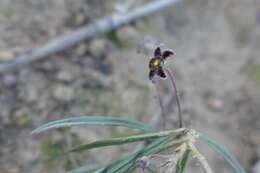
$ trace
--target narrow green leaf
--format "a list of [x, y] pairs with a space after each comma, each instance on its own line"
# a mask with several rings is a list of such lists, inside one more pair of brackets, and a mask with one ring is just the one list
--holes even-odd
[[76, 168], [67, 172], [68, 173], [88, 173], [93, 172], [97, 170], [101, 169], [105, 166], [95, 165], [86, 165], [88, 166], [84, 166]]
[[70, 152], [78, 152], [95, 148], [103, 147], [107, 146], [120, 145], [128, 143], [136, 142], [145, 140], [157, 138], [167, 136], [172, 134], [176, 134], [181, 132], [185, 129], [178, 129], [174, 131], [166, 131], [154, 133], [147, 133], [139, 135], [127, 136], [128, 137], [111, 138], [109, 139], [96, 141], [92, 143], [80, 145], [68, 151]]
[[227, 149], [226, 149], [221, 145], [217, 143], [213, 140], [202, 134], [200, 134], [199, 139], [207, 144], [211, 148], [226, 160], [233, 168], [237, 173], [246, 173], [246, 172], [239, 163], [231, 154], [231, 153], [228, 152]]
[[137, 159], [141, 157], [142, 157], [141, 153], [147, 151], [148, 151], [154, 148], [155, 147], [160, 145], [167, 140], [168, 140], [167, 137], [161, 137], [151, 144], [150, 144], [142, 149], [121, 159], [114, 162], [109, 165], [108, 165], [106, 169], [101, 172], [104, 173], [123, 173], [127, 172], [130, 168], [134, 167], [135, 164]]
[[190, 149], [187, 149], [184, 153], [182, 157], [178, 162], [177, 165], [178, 165], [175, 173], [183, 173], [187, 165], [188, 161], [188, 160], [191, 154], [192, 153]]
[[150, 144], [144, 148], [132, 154], [128, 155], [123, 158], [116, 161], [110, 164], [105, 168], [104, 168], [99, 172], [102, 173], [124, 173], [136, 164], [136, 160], [141, 157], [147, 152], [151, 151], [152, 149], [156, 149], [156, 147], [158, 147], [163, 144], [167, 141], [170, 141], [169, 138], [165, 137], [162, 137], [160, 138], [151, 144]]
[[142, 130], [146, 132], [155, 132], [156, 130], [152, 127], [146, 124], [139, 122], [130, 120], [126, 120], [122, 119], [105, 117], [95, 116], [84, 116], [80, 117], [77, 117], [59, 120], [51, 122], [50, 122], [39, 127], [32, 131], [32, 134], [35, 134], [40, 133], [44, 131], [56, 128], [67, 127], [71, 126], [88, 125], [102, 125], [121, 126], [136, 129]]
[[[178, 133], [183, 131], [186, 129], [178, 129], [173, 131], [173, 135], [170, 135], [165, 137], [161, 137], [154, 141], [154, 142], [134, 153], [126, 156], [98, 170], [94, 172], [97, 173], [122, 173], [129, 172], [134, 169], [136, 168], [136, 160], [146, 155], [154, 154], [162, 151], [169, 148], [170, 147], [165, 144], [167, 144], [176, 138], [176, 135], [178, 135]], [[171, 146], [173, 147], [172, 143]]]
[[[176, 134], [166, 137], [162, 137], [153, 143], [144, 148], [141, 152], [143, 153], [135, 160], [136, 163], [136, 160], [144, 156], [147, 156], [152, 154], [156, 154], [162, 152], [171, 148], [176, 148], [181, 143], [183, 142], [178, 139], [176, 139]], [[137, 166], [138, 165], [134, 164], [130, 166], [132, 167], [127, 168], [129, 169], [127, 170], [134, 170]]]
[[[130, 172], [136, 168], [137, 167], [136, 162], [139, 158], [152, 154], [155, 154], [164, 150], [164, 149], [168, 149], [168, 148], [167, 144], [169, 143], [176, 138], [176, 134], [172, 135], [170, 135], [166, 137], [161, 137], [154, 142], [152, 143], [140, 150], [135, 153], [130, 157], [128, 157], [124, 160], [110, 167], [107, 172], [101, 172], [104, 173], [121, 173]], [[172, 145], [171, 145], [172, 147], [174, 146]]]

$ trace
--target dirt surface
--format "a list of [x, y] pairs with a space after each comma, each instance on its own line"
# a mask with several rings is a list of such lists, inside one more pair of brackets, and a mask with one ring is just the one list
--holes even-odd
[[[149, 58], [141, 54], [137, 54], [137, 47], [147, 34], [156, 38], [177, 53], [173, 62], [172, 67], [181, 96], [185, 125], [205, 133], [226, 146], [249, 172], [259, 173], [260, 157], [260, 122], [259, 118], [260, 110], [260, 48], [260, 2], [253, 0], [185, 0], [172, 7], [110, 33], [98, 37], [90, 41], [83, 42], [76, 46], [46, 59], [28, 65], [9, 73], [0, 75], [0, 172], [7, 173], [53, 173], [61, 172], [86, 163], [105, 162], [110, 161], [119, 157], [122, 152], [132, 151], [134, 146], [115, 147], [93, 151], [80, 155], [74, 154], [57, 159], [58, 153], [72, 146], [110, 136], [122, 136], [132, 132], [122, 128], [75, 128], [52, 131], [39, 136], [30, 136], [31, 130], [40, 125], [49, 121], [67, 117], [83, 115], [103, 115], [135, 119], [155, 124], [161, 119], [158, 103], [154, 87], [148, 78], [148, 66]], [[113, 2], [102, 0], [0, 0], [0, 61], [11, 60], [18, 54], [39, 46], [56, 36], [69, 32], [100, 17], [113, 12]], [[165, 105], [168, 115], [168, 120], [165, 128], [175, 128], [177, 112], [170, 85], [167, 81], [161, 80], [161, 87]], [[201, 146], [203, 150], [216, 172], [233, 172], [226, 163], [205, 147]], [[197, 165], [190, 172], [199, 169]]]

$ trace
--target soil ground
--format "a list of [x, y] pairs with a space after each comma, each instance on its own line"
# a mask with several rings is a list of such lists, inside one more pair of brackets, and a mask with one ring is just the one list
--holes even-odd
[[[137, 54], [137, 47], [146, 35], [154, 37], [176, 52], [173, 63], [172, 68], [180, 92], [185, 126], [193, 128], [208, 135], [224, 145], [235, 155], [248, 172], [260, 173], [260, 155], [260, 50], [260, 2], [256, 0], [183, 0], [174, 6], [113, 32], [102, 35], [90, 41], [83, 42], [67, 50], [43, 60], [27, 65], [9, 73], [0, 75], [0, 173], [53, 173], [61, 172], [86, 163], [104, 162], [104, 158], [115, 159], [123, 152], [132, 151], [134, 146], [115, 147], [93, 151], [79, 155], [75, 154], [61, 158], [57, 158], [58, 153], [69, 147], [84, 142], [89, 142], [104, 137], [125, 135], [132, 132], [122, 128], [76, 128], [56, 130], [39, 136], [31, 136], [30, 131], [43, 123], [61, 118], [83, 115], [102, 115], [129, 118], [156, 124], [161, 128], [175, 128], [177, 112], [175, 108], [175, 103], [169, 83], [165, 80], [161, 80], [161, 89], [168, 118], [166, 127], [160, 126], [161, 117], [155, 90], [147, 75], [149, 58], [142, 54]], [[13, 59], [18, 54], [40, 46], [55, 37], [69, 32], [98, 18], [112, 13], [114, 1], [96, 0], [0, 0], [0, 58], [2, 62]], [[232, 172], [228, 165], [207, 148], [201, 147], [216, 172]], [[194, 165], [192, 172], [199, 167]]]

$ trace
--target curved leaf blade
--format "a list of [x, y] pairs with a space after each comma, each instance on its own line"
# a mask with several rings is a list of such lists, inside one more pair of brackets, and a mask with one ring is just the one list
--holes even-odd
[[[167, 144], [168, 144], [173, 140], [175, 139], [177, 135], [175, 133], [174, 135], [170, 135], [165, 137], [161, 137], [159, 138], [155, 141], [142, 149], [138, 151], [121, 161], [116, 164], [114, 164], [111, 166], [107, 168], [107, 172], [101, 172], [104, 173], [116, 173], [114, 172], [121, 173], [130, 172], [134, 170], [137, 166], [136, 164], [136, 160], [144, 156], [157, 153], [169, 148], [168, 147]], [[174, 146], [172, 145], [171, 145], [172, 147]], [[176, 129], [179, 130], [181, 129]]]
[[119, 173], [130, 172], [129, 169], [133, 169], [135, 165], [135, 161], [139, 158], [143, 156], [142, 153], [150, 151], [157, 147], [161, 145], [166, 141], [168, 141], [170, 140], [166, 138], [168, 137], [161, 137], [154, 142], [134, 153], [124, 157], [123, 158], [116, 161], [108, 165], [101, 173], [115, 173], [115, 172]]
[[111, 138], [104, 140], [99, 140], [88, 144], [84, 144], [76, 147], [68, 151], [69, 152], [78, 152], [95, 148], [106, 147], [104, 146], [122, 145], [128, 143], [137, 142], [161, 137], [165, 137], [173, 134], [177, 134], [185, 130], [186, 129], [176, 129], [178, 130], [170, 131], [166, 131], [154, 133], [148, 133], [137, 135], [130, 136], [124, 137], [115, 138]]
[[97, 116], [83, 116], [81, 117], [76, 117], [59, 120], [53, 121], [43, 125], [39, 127], [32, 131], [32, 134], [36, 134], [52, 129], [57, 128], [74, 126], [87, 125], [103, 125], [118, 126], [129, 127], [127, 128], [138, 129], [147, 132], [155, 132], [156, 130], [152, 127], [146, 124], [139, 122], [131, 120], [127, 120], [116, 118], [105, 117]]
[[66, 173], [88, 173], [96, 171], [103, 168], [103, 166], [95, 165], [88, 165], [86, 166], [82, 166], [69, 171]]
[[246, 172], [239, 163], [232, 155], [232, 154], [227, 151], [227, 149], [226, 149], [221, 145], [217, 143], [213, 140], [202, 134], [200, 134], [199, 137], [199, 139], [205, 143], [212, 149], [225, 159], [232, 167], [237, 173], [246, 173]]

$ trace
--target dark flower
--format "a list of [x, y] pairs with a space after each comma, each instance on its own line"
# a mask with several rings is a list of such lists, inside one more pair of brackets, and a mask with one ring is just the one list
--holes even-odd
[[154, 52], [154, 57], [150, 60], [149, 65], [150, 72], [149, 73], [149, 79], [152, 80], [152, 78], [156, 75], [157, 75], [162, 78], [166, 78], [166, 75], [162, 67], [163, 64], [166, 59], [172, 55], [176, 54], [173, 51], [169, 50], [165, 50], [162, 52], [161, 53], [161, 48], [159, 47], [157, 47]]

